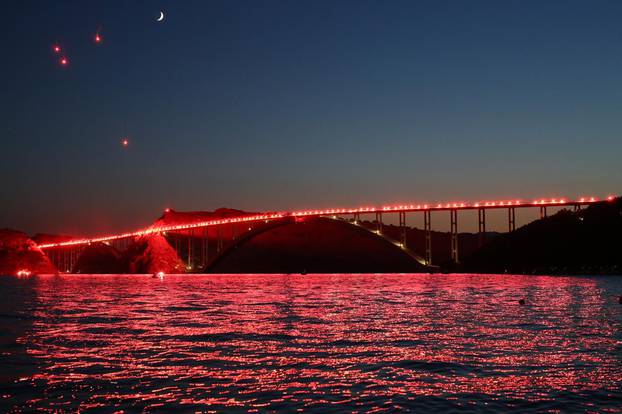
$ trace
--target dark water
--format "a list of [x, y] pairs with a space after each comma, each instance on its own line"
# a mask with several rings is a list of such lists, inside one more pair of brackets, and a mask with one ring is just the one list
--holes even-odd
[[[459, 275], [287, 275], [167, 276], [162, 280], [145, 276], [83, 276], [0, 277], [0, 382], [0, 411], [191, 412], [397, 412], [401, 411], [552, 412], [619, 412], [622, 406], [622, 308], [616, 296], [622, 294], [622, 277], [558, 277]], [[517, 304], [519, 297], [526, 300], [524, 307]]]

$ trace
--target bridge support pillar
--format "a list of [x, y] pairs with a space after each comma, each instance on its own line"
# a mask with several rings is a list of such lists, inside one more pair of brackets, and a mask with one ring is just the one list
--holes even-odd
[[209, 236], [209, 232], [208, 228], [207, 228], [202, 231], [201, 244], [201, 269], [204, 269], [206, 267], [208, 259], [208, 250]]
[[187, 270], [192, 270], [193, 268], [193, 237], [194, 233], [193, 230], [190, 230], [188, 240], [188, 245], [187, 250], [188, 248], [187, 257]]
[[354, 213], [353, 216], [354, 224], [356, 224], [360, 223], [360, 213]]
[[178, 234], [174, 234], [174, 248], [178, 257], [181, 259], [180, 242], [180, 235]]
[[407, 212], [402, 211], [398, 212], [399, 218], [400, 234], [402, 247], [406, 247], [406, 213]]
[[382, 232], [382, 225], [383, 227], [382, 220], [382, 212], [376, 212], [376, 230], [378, 234], [381, 234]]
[[221, 252], [223, 245], [222, 234], [222, 230], [220, 225], [218, 225], [216, 226], [217, 232], [217, 251], [218, 253]]
[[515, 229], [515, 209], [514, 207], [510, 207], [509, 209], [508, 207], [508, 226], [509, 232], [513, 232]]
[[486, 233], [486, 214], [485, 216], [486, 210], [483, 208], [479, 208], [478, 211], [478, 230], [479, 238], [478, 243], [480, 248], [485, 243]]
[[451, 257], [454, 263], [459, 263], [458, 248], [458, 239], [457, 216], [457, 209], [450, 209], [451, 227]]
[[428, 210], [424, 210], [424, 220], [425, 242], [425, 258], [427, 266], [432, 264], [432, 254], [431, 231], [431, 212]]
[[547, 207], [545, 206], [541, 206], [540, 209], [540, 218], [542, 219], [547, 217]]
[[580, 204], [576, 204], [573, 206], [574, 208], [575, 213], [576, 211], [580, 211], [581, 210], [581, 206]]

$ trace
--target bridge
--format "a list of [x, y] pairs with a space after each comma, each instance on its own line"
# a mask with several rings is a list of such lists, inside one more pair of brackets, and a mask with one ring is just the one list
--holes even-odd
[[[340, 208], [286, 212], [275, 212], [256, 214], [202, 221], [192, 221], [170, 225], [155, 225], [132, 232], [88, 238], [82, 238], [38, 245], [61, 272], [71, 272], [79, 256], [85, 247], [97, 243], [105, 243], [123, 251], [137, 238], [157, 234], [167, 236], [174, 246], [179, 256], [183, 258], [189, 271], [196, 269], [205, 270], [226, 251], [223, 241], [224, 228], [228, 228], [231, 234], [229, 248], [257, 234], [279, 225], [301, 219], [313, 217], [325, 217], [337, 220], [342, 220], [359, 227], [361, 223], [361, 217], [372, 216], [375, 228], [369, 230], [397, 246], [424, 266], [432, 266], [432, 212], [449, 212], [451, 260], [455, 263], [459, 263], [458, 247], [458, 212], [477, 209], [478, 215], [478, 232], [480, 245], [484, 243], [486, 232], [486, 213], [490, 210], [507, 209], [507, 226], [509, 233], [516, 229], [515, 209], [538, 209], [540, 218], [547, 218], [548, 208], [554, 207], [571, 208], [576, 211], [585, 206], [614, 200], [614, 195], [605, 198], [583, 197], [575, 199], [561, 198], [536, 199], [527, 201], [517, 200], [500, 200], [492, 201], [425, 203], [390, 205], [378, 207]], [[423, 214], [425, 238], [425, 257], [420, 257], [408, 247], [406, 237], [406, 213], [413, 214]], [[388, 239], [383, 233], [383, 217], [390, 214], [397, 215], [399, 226], [399, 240]], [[216, 254], [210, 257], [209, 250], [209, 229], [214, 229], [216, 233]], [[187, 244], [183, 255], [182, 244]]]

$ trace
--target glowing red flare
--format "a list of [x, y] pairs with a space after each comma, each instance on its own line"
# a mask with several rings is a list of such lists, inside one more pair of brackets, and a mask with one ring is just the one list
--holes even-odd
[[100, 35], [99, 34], [95, 34], [94, 39], [95, 43], [101, 43], [102, 39]]
[[129, 145], [129, 140], [127, 138], [123, 138], [121, 141], [121, 145], [124, 147], [128, 147]]
[[59, 63], [63, 66], [67, 66], [69, 62], [67, 58], [65, 57], [64, 57], [60, 59]]
[[54, 44], [52, 49], [54, 53], [60, 53], [61, 49], [60, 46], [56, 45], [55, 46]]

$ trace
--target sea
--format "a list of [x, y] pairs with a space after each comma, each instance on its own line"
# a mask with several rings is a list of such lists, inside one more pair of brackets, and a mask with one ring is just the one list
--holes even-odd
[[459, 274], [323, 274], [293, 275], [202, 275], [74, 275], [0, 276], [0, 412], [29, 412], [160, 413], [183, 412], [246, 413], [360, 413], [433, 412], [519, 413], [622, 412], [622, 276], [543, 276]]

